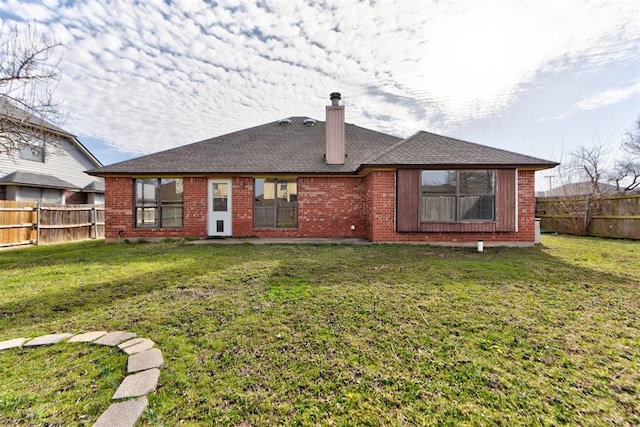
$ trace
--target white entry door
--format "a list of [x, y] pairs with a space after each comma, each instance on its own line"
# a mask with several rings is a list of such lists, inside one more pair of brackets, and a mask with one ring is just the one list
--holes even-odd
[[232, 236], [232, 202], [231, 179], [210, 179], [208, 186], [208, 234], [211, 236]]

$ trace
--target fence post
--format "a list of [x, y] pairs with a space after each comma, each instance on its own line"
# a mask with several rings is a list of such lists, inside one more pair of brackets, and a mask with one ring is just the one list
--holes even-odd
[[588, 229], [590, 218], [590, 195], [587, 195], [585, 199], [585, 211], [583, 221], [583, 231], [582, 235], [586, 236], [588, 233]]
[[40, 240], [40, 232], [41, 212], [41, 206], [39, 201], [36, 205], [36, 225], [37, 229], [36, 236], [36, 240], [35, 244], [39, 246]]
[[92, 212], [93, 232], [93, 238], [96, 239], [98, 238], [97, 233], [98, 235], [97, 214], [97, 210], [95, 202], [92, 207]]

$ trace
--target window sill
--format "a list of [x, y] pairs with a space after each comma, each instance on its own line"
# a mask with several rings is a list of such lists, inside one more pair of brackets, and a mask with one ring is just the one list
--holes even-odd
[[460, 233], [469, 232], [494, 232], [498, 230], [497, 221], [466, 221], [464, 222], [423, 222], [419, 223], [418, 230], [420, 232], [462, 232]]

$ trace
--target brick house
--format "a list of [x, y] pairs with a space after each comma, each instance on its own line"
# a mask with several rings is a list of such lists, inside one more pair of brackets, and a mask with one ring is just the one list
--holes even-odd
[[364, 238], [374, 242], [419, 242], [453, 245], [471, 245], [482, 239], [486, 245], [530, 246], [534, 243], [535, 212], [534, 171], [555, 167], [553, 162], [421, 131], [404, 139], [345, 123], [343, 106], [339, 105], [340, 94], [333, 93], [323, 122], [304, 117], [292, 117], [131, 160], [91, 170], [89, 174], [105, 178], [106, 239], [149, 239], [171, 237], [341, 237]]

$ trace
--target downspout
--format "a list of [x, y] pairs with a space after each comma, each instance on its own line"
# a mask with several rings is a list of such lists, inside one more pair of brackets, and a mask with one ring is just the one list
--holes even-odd
[[518, 176], [518, 170], [516, 167], [515, 174], [515, 178], [514, 176], [515, 182], [515, 232], [518, 233], [519, 231], [519, 199], [518, 194], [519, 196], [519, 192], [518, 183], [519, 185]]

